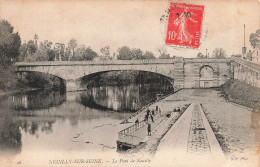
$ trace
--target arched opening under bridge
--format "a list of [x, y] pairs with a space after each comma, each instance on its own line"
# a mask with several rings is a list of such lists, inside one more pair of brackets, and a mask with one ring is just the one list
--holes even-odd
[[208, 88], [213, 87], [214, 76], [214, 72], [212, 67], [208, 65], [204, 65], [206, 66], [202, 66], [200, 69], [199, 75], [200, 77], [200, 88]]

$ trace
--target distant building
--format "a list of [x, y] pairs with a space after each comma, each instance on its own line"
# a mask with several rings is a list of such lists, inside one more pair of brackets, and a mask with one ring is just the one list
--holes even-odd
[[246, 55], [246, 60], [251, 61], [252, 61], [252, 53], [250, 49], [249, 51]]

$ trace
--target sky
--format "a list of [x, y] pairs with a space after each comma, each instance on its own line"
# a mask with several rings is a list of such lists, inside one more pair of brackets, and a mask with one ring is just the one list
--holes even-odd
[[165, 0], [143, 0], [139, 1], [135, 0], [129, 1], [109, 0], [105, 1], [99, 0], [95, 1], [91, 0], [0, 0], [0, 18], [8, 20], [20, 35], [23, 42], [33, 39], [34, 34], [38, 34], [40, 41], [48, 40], [54, 43], [59, 42], [67, 44], [71, 38], [77, 39], [79, 45], [84, 44], [90, 47], [97, 52], [104, 46], [110, 46], [112, 54], [120, 47], [127, 46], [131, 48], [139, 48], [145, 51], [151, 51], [158, 57], [159, 55], [158, 48], [164, 48], [171, 56], [192, 57], [196, 57], [199, 51], [205, 54], [206, 48], [211, 55], [215, 48], [223, 48], [229, 57], [232, 54], [241, 54], [243, 43], [243, 25], [246, 24], [246, 45], [248, 49], [253, 49], [250, 47], [249, 38], [250, 34], [260, 28], [260, 2], [257, 0], [183, 0], [170, 1], [190, 4], [204, 5], [204, 12], [201, 39], [201, 44], [198, 49], [182, 48], [165, 44], [165, 40], [166, 28], [168, 23], [160, 21], [161, 16], [165, 14], [169, 6], [169, 1]]

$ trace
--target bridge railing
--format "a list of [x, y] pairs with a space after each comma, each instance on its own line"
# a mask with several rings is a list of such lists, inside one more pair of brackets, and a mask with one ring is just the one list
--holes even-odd
[[123, 133], [126, 134], [131, 133], [139, 129], [145, 125], [146, 125], [146, 121], [144, 120], [142, 121], [141, 121], [137, 123], [136, 123], [133, 125], [119, 132], [119, 133]]
[[[133, 135], [133, 132], [137, 131], [138, 129], [143, 128], [147, 124], [146, 120], [143, 120], [139, 122], [132, 125], [131, 126], [124, 129], [119, 132], [118, 133], [118, 141], [121, 143], [125, 143], [129, 145], [136, 146], [144, 139], [145, 135], [142, 137]], [[187, 104], [185, 104], [181, 106], [179, 106], [180, 111], [176, 111], [172, 110], [167, 112], [162, 115], [166, 117], [167, 117], [167, 115], [172, 113], [173, 112], [178, 112], [182, 113], [189, 107], [191, 103]], [[155, 111], [155, 116], [158, 115], [159, 115], [162, 113], [156, 112]]]
[[259, 64], [245, 60], [236, 58], [232, 58], [232, 60], [233, 60], [237, 63], [243, 65], [252, 69], [252, 70], [256, 70], [256, 71], [260, 72], [260, 64]]
[[175, 62], [182, 62], [183, 60], [183, 58], [181, 56], [180, 58], [170, 59], [149, 59], [131, 60], [105, 60], [87, 61], [51, 61], [33, 62], [18, 62], [14, 64], [17, 66], [50, 66], [73, 65], [114, 65], [135, 64], [171, 64]]
[[118, 141], [125, 143], [127, 143], [133, 145], [137, 145], [141, 142], [143, 138], [133, 135], [131, 133], [145, 126], [146, 125], [146, 121], [144, 120], [142, 121], [141, 121], [119, 132], [118, 133]]

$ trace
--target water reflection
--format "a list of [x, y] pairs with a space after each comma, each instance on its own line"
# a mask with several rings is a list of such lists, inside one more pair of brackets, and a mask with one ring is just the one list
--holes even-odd
[[7, 103], [11, 104], [11, 108], [15, 109], [16, 110], [26, 110], [43, 109], [48, 108], [59, 105], [66, 101], [66, 92], [62, 91], [41, 90], [37, 90], [35, 91], [20, 93], [18, 93], [9, 97], [8, 98], [9, 102]]
[[80, 98], [76, 100], [85, 106], [96, 108], [99, 108], [105, 110], [107, 109], [121, 112], [124, 111], [128, 112], [132, 112], [136, 111], [141, 108], [145, 105], [152, 101], [156, 100], [156, 94], [166, 94], [173, 90], [172, 89], [170, 85], [164, 84], [165, 85], [155, 84], [147, 84], [143, 85], [131, 84], [133, 85], [125, 86], [113, 86], [97, 87], [93, 88], [89, 91], [80, 93]]
[[28, 119], [23, 119], [25, 120], [20, 120], [18, 121], [19, 123], [20, 128], [26, 133], [28, 133], [32, 135], [36, 135], [34, 136], [38, 137], [38, 131], [40, 130], [41, 133], [45, 133], [48, 134], [54, 131], [52, 129], [54, 122], [55, 124], [55, 120], [46, 120], [32, 121]]
[[[0, 101], [0, 155], [8, 152], [26, 154], [26, 150], [30, 150], [30, 148], [50, 150], [57, 149], [61, 150], [66, 149], [71, 149], [71, 142], [78, 138], [77, 134], [86, 134], [86, 140], [91, 140], [98, 139], [99, 142], [95, 147], [84, 144], [72, 149], [89, 149], [91, 148], [98, 149], [105, 143], [113, 148], [117, 137], [118, 127], [113, 125], [119, 123], [133, 112], [150, 102], [156, 99], [156, 94], [161, 93], [168, 93], [171, 89], [168, 84], [164, 86], [152, 85], [133, 85], [127, 86], [106, 86], [93, 88], [85, 92], [74, 92], [46, 91], [40, 90], [15, 94], [10, 96], [2, 97]], [[111, 135], [108, 141], [107, 135]]]
[[125, 86], [119, 87], [113, 86], [99, 87], [93, 88], [89, 91], [80, 93], [80, 99], [77, 101], [85, 106], [86, 106], [103, 109], [106, 110], [106, 109], [116, 111], [135, 111], [139, 109], [141, 104], [139, 100], [139, 89], [138, 85], [131, 85], [129, 86]]
[[21, 132], [19, 128], [19, 126], [13, 119], [11, 114], [7, 112], [8, 113], [2, 114], [6, 111], [3, 111], [1, 108], [0, 115], [0, 155], [4, 153], [5, 154], [15, 154], [20, 152], [21, 150], [22, 143], [21, 140], [21, 136], [22, 138]]

